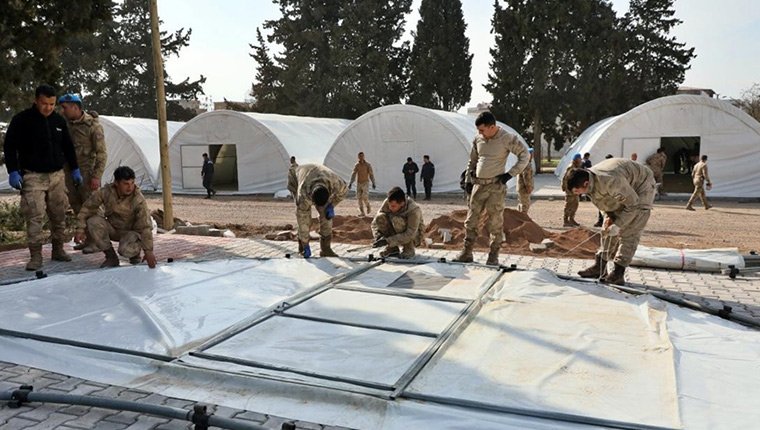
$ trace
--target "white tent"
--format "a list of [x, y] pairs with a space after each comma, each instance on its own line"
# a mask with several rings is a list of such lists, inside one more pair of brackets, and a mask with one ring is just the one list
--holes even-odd
[[[377, 183], [377, 192], [385, 193], [390, 187], [404, 185], [402, 166], [409, 156], [422, 168], [422, 155], [429, 155], [436, 168], [435, 178], [433, 182], [433, 192], [446, 192], [459, 191], [460, 174], [466, 166], [473, 139], [477, 132], [473, 118], [459, 113], [429, 109], [411, 105], [391, 105], [375, 109], [361, 116], [340, 134], [325, 158], [325, 165], [343, 177], [349, 180], [359, 152], [364, 152], [367, 160], [372, 164]], [[500, 126], [511, 132], [515, 130], [499, 122]], [[515, 156], [510, 156], [509, 165], [516, 163]], [[422, 192], [421, 182], [417, 190]]]
[[[575, 153], [591, 152], [591, 159], [594, 164], [603, 160], [606, 154], [628, 158], [632, 152], [637, 152], [641, 163], [668, 139], [691, 139], [699, 144], [699, 154], [708, 156], [709, 173], [714, 185], [708, 195], [728, 197], [760, 197], [760, 174], [753, 163], [760, 155], [760, 123], [741, 110], [726, 102], [703, 96], [677, 95], [660, 98], [643, 104], [621, 115], [605, 119], [591, 126], [574, 142], [558, 165], [555, 174], [561, 176]], [[666, 148], [669, 158], [674, 154]]]
[[[113, 177], [113, 171], [118, 167], [124, 165], [131, 167], [136, 172], [136, 183], [144, 190], [158, 190], [161, 186], [159, 141], [157, 120], [151, 119], [108, 116], [99, 116], [99, 122], [103, 126], [108, 156], [107, 163], [101, 180], [103, 184], [111, 182]], [[6, 169], [0, 169], [0, 190], [9, 190], [8, 175]], [[182, 126], [182, 122], [168, 121], [167, 125], [169, 138]]]
[[295, 156], [299, 164], [312, 163], [323, 163], [325, 154], [338, 134], [350, 124], [351, 120], [289, 116], [273, 114], [250, 113], [222, 110], [202, 114], [192, 119], [181, 128], [171, 141], [170, 154], [172, 165], [173, 189], [178, 192], [197, 193], [204, 192], [200, 173], [202, 165], [202, 153], [209, 153], [215, 163], [214, 186], [223, 192], [242, 193], [273, 193], [286, 188], [290, 156]]
[[[137, 184], [144, 190], [157, 190], [161, 188], [160, 156], [158, 121], [153, 119], [107, 116], [100, 116], [99, 118], [104, 131], [108, 155], [108, 159], [102, 179], [103, 183], [112, 182], [113, 172], [117, 167], [124, 165], [130, 167], [135, 171]], [[179, 130], [184, 123], [180, 122], [168, 121], [167, 126], [169, 140]]]

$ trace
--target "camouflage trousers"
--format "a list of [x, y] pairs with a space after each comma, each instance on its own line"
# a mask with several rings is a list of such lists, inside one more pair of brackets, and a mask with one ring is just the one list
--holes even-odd
[[706, 209], [709, 205], [706, 196], [704, 188], [704, 181], [694, 183], [695, 188], [687, 204], [689, 207], [699, 199], [703, 204]]
[[118, 254], [127, 258], [138, 257], [142, 249], [141, 235], [137, 232], [133, 231], [123, 231], [117, 230], [102, 216], [96, 215], [87, 219], [87, 231], [95, 246], [101, 251], [105, 251], [112, 248], [111, 240], [119, 241]]
[[65, 213], [67, 205], [67, 199], [63, 169], [52, 173], [39, 173], [27, 171], [24, 173], [20, 207], [27, 224], [27, 240], [29, 245], [42, 245], [46, 239], [43, 233], [44, 216], [46, 212], [50, 223], [52, 241], [61, 242], [66, 241], [65, 232]]
[[406, 243], [392, 243], [392, 237], [407, 230], [408, 223], [406, 218], [399, 216], [395, 216], [384, 213], [378, 213], [374, 218], [373, 222], [377, 227], [376, 235], [375, 239], [382, 237], [389, 239], [388, 246], [399, 246], [414, 248], [422, 243], [423, 233], [419, 228], [417, 233], [413, 239]]
[[469, 200], [469, 208], [467, 217], [464, 225], [466, 230], [465, 243], [466, 246], [473, 246], [478, 234], [478, 228], [482, 212], [485, 211], [488, 218], [486, 228], [490, 237], [490, 245], [492, 249], [500, 247], [504, 238], [503, 227], [503, 213], [505, 206], [506, 188], [504, 184], [499, 182], [491, 184], [475, 184]]
[[[308, 210], [297, 209], [296, 215], [298, 227], [298, 240], [304, 244], [309, 242], [309, 235], [311, 223], [311, 205]], [[325, 207], [315, 207], [318, 213], [319, 223], [319, 235], [323, 238], [332, 236], [332, 220], [328, 220], [325, 215]]]
[[530, 198], [532, 194], [526, 190], [518, 189], [518, 211], [522, 212], [527, 214], [530, 207], [531, 202]]
[[566, 194], [565, 196], [564, 215], [565, 219], [574, 219], [578, 209], [579, 205], [579, 196], [574, 194]]
[[620, 229], [619, 235], [611, 236], [603, 233], [599, 253], [604, 261], [612, 260], [616, 263], [624, 267], [629, 267], [638, 246], [640, 239], [651, 213], [650, 209], [640, 209], [624, 219], [618, 218], [615, 223]]
[[357, 182], [356, 196], [358, 203], [360, 213], [364, 214], [365, 212], [363, 206], [366, 207], [366, 213], [369, 214], [371, 210], [370, 206], [369, 197], [369, 181], [363, 183]]
[[66, 170], [65, 179], [68, 196], [68, 201], [71, 208], [75, 214], [78, 214], [84, 204], [93, 192], [93, 191], [90, 187], [91, 177], [87, 175], [83, 175], [83, 183], [78, 186], [75, 185], [68, 170]]

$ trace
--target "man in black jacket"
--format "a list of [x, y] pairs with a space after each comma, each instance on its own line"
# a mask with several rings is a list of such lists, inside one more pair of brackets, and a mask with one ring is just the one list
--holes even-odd
[[415, 180], [416, 178], [416, 173], [420, 171], [416, 163], [414, 163], [411, 157], [407, 157], [407, 162], [403, 165], [402, 170], [404, 176], [406, 188], [406, 196], [411, 197], [416, 200], [417, 193]]
[[424, 200], [431, 200], [431, 193], [434, 175], [435, 175], [435, 168], [434, 164], [430, 160], [429, 155], [423, 155], [423, 164], [421, 172], [421, 180], [423, 183], [425, 194]]
[[65, 212], [68, 204], [63, 166], [68, 163], [74, 183], [79, 187], [82, 183], [82, 177], [77, 162], [74, 145], [71, 140], [65, 119], [54, 111], [56, 100], [55, 90], [46, 84], [36, 88], [34, 106], [15, 115], [8, 128], [4, 145], [4, 152], [10, 185], [21, 191], [21, 209], [27, 224], [27, 240], [31, 257], [25, 269], [32, 271], [42, 268], [42, 259], [41, 248], [46, 239], [42, 231], [44, 214], [47, 213], [50, 223], [52, 246], [51, 259], [59, 261], [71, 261], [63, 248], [65, 237]]

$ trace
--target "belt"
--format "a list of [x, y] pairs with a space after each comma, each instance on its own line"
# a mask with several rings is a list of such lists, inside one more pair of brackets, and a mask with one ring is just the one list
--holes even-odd
[[486, 185], [495, 183], [499, 182], [499, 178], [497, 175], [496, 177], [488, 178], [479, 178], [477, 177], [473, 178], [474, 185], [475, 184], [482, 185]]

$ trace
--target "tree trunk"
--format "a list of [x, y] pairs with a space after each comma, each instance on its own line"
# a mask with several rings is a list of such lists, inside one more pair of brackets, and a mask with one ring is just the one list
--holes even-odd
[[541, 116], [539, 110], [535, 110], [534, 114], [533, 123], [533, 139], [534, 159], [536, 166], [536, 174], [541, 173], [541, 159], [542, 161], [541, 153]]

